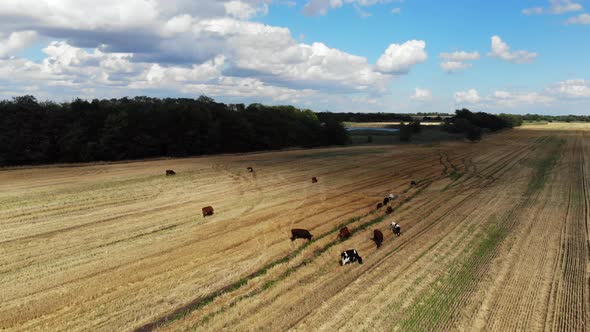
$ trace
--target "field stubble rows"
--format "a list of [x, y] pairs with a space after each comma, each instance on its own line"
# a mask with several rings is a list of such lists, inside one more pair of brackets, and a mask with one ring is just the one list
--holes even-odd
[[[455, 142], [431, 147], [395, 146], [338, 148], [71, 167], [35, 168], [0, 171], [0, 328], [15, 330], [234, 330], [446, 330], [538, 330], [587, 331], [589, 322], [588, 203], [588, 132], [538, 129], [515, 130], [490, 136], [478, 144]], [[340, 251], [350, 248], [358, 249], [366, 264], [340, 267], [337, 261]], [[390, 191], [398, 195], [392, 216], [374, 208], [377, 202]], [[290, 228], [308, 228], [315, 236], [311, 243], [288, 241]], [[375, 227], [385, 234], [384, 245], [377, 250], [370, 238]], [[343, 243], [336, 239], [338, 227], [348, 225], [354, 235]], [[387, 226], [393, 219], [403, 224], [403, 236], [394, 238]], [[200, 217], [201, 206], [214, 205], [217, 214], [207, 218]], [[171, 168], [178, 172], [175, 177], [163, 177], [163, 170]], [[417, 188], [409, 187], [410, 179], [420, 180]], [[254, 166], [256, 174], [247, 173], [246, 166]], [[320, 182], [311, 184], [310, 177], [317, 176]]]

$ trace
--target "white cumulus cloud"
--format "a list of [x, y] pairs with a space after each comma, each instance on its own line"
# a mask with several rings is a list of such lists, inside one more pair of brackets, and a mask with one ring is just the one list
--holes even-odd
[[391, 44], [380, 57], [376, 62], [377, 69], [385, 73], [402, 74], [408, 73], [412, 67], [418, 64], [423, 63], [429, 58], [425, 50], [426, 42], [422, 40], [411, 40], [401, 44]]
[[438, 57], [444, 60], [440, 63], [440, 67], [446, 72], [450, 73], [466, 69], [472, 67], [472, 64], [466, 63], [466, 61], [470, 61], [479, 60], [480, 56], [479, 52], [456, 51], [451, 53], [447, 52], [440, 53]]
[[[361, 16], [365, 17], [371, 15], [361, 10], [360, 5], [365, 7], [372, 6], [378, 4], [384, 4], [389, 3], [394, 1], [390, 0], [309, 0], [304, 6], [304, 14], [311, 16], [321, 16], [326, 15], [329, 10], [342, 7], [345, 4], [352, 4]], [[403, 2], [398, 0], [397, 0], [397, 2]]]
[[481, 100], [481, 98], [478, 91], [474, 89], [470, 89], [466, 91], [459, 91], [454, 94], [454, 98], [456, 103], [459, 104], [465, 104], [469, 105], [478, 104]]
[[540, 15], [545, 13], [557, 15], [563, 14], [565, 13], [579, 11], [583, 9], [582, 5], [576, 2], [569, 0], [549, 0], [550, 5], [547, 8], [543, 7], [535, 7], [523, 9], [522, 12], [525, 15]]
[[542, 7], [531, 7], [533, 8], [529, 8], [523, 9], [521, 12], [525, 15], [529, 15], [527, 16], [534, 15], [540, 15], [544, 13], [544, 8]]
[[446, 52], [441, 53], [440, 52], [439, 57], [446, 60], [455, 61], [460, 61], [477, 60], [481, 57], [480, 56], [479, 52], [473, 52], [457, 51], [452, 53]]
[[4, 39], [1, 33], [0, 35], [0, 58], [6, 57], [11, 55], [14, 53], [22, 50], [32, 43], [37, 37], [37, 33], [34, 31], [20, 31], [11, 33]]
[[[289, 29], [248, 20], [254, 16], [266, 13], [270, 0], [229, 0], [207, 1], [180, 0], [172, 2], [163, 0], [133, 0], [125, 1], [105, 0], [98, 9], [93, 1], [81, 0], [4, 0], [0, 6], [0, 59], [8, 57], [26, 46], [38, 35], [43, 40], [62, 40], [50, 43], [44, 50], [46, 57], [39, 63], [26, 62], [27, 68], [8, 76], [4, 85], [23, 85], [17, 76], [43, 80], [39, 87], [58, 83], [72, 88], [60, 92], [74, 97], [81, 91], [100, 91], [102, 87], [118, 85], [120, 93], [134, 94], [144, 89], [176, 90], [186, 91], [187, 87], [199, 88], [224, 95], [236, 95], [232, 89], [243, 91], [249, 85], [263, 96], [273, 96], [268, 91], [302, 91], [328, 94], [351, 93], [383, 93], [394, 76], [392, 72], [380, 70], [365, 57], [345, 52], [320, 42], [306, 43], [293, 37]], [[388, 70], [408, 71], [414, 60], [399, 58], [386, 63]], [[341, 4], [353, 2], [359, 6], [366, 6], [387, 1], [358, 0], [346, 1]], [[15, 68], [17, 61], [3, 62], [4, 68]], [[338, 6], [339, 0], [331, 0], [329, 6]], [[94, 88], [90, 78], [96, 78]], [[31, 31], [24, 27], [35, 27]]]
[[529, 63], [533, 61], [539, 55], [534, 52], [530, 52], [522, 50], [516, 51], [511, 52], [510, 48], [499, 36], [495, 35], [491, 39], [491, 52], [489, 52], [487, 56], [499, 58], [509, 62], [516, 63]]
[[549, 11], [553, 14], [561, 14], [569, 12], [579, 11], [583, 9], [583, 7], [580, 3], [573, 2], [570, 0], [550, 0], [551, 6], [550, 5]]
[[410, 96], [410, 99], [416, 101], [427, 101], [432, 99], [432, 92], [428, 89], [415, 88], [414, 93], [414, 94]]
[[586, 25], [590, 24], [590, 14], [584, 13], [581, 14], [570, 18], [565, 21], [566, 24], [579, 24]]
[[555, 88], [551, 89], [553, 92], [565, 97], [584, 98], [590, 98], [590, 82], [583, 79], [573, 79], [569, 80], [558, 82]]
[[234, 0], [224, 3], [225, 11], [231, 16], [241, 19], [248, 19], [253, 17], [259, 14], [266, 14], [268, 11], [268, 7], [266, 3], [261, 4], [260, 6], [256, 6], [250, 3], [243, 2], [241, 1]]
[[502, 90], [495, 91], [490, 99], [490, 101], [498, 106], [512, 107], [516, 107], [522, 105], [529, 105], [548, 104], [556, 100], [554, 97], [548, 96], [535, 92], [510, 92]]
[[451, 73], [466, 69], [472, 67], [472, 64], [462, 62], [458, 61], [444, 61], [440, 63], [441, 70], [442, 69], [446, 72]]

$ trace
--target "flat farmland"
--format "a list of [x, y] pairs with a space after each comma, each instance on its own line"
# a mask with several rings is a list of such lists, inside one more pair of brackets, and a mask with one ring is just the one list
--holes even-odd
[[[0, 329], [15, 331], [218, 331], [222, 330], [427, 331], [590, 331], [589, 191], [590, 161], [590, 125], [546, 124], [488, 135], [479, 143], [449, 142], [436, 145], [362, 146], [91, 165], [64, 165], [0, 170]], [[365, 264], [339, 266], [340, 251], [357, 248]], [[307, 228], [314, 236], [312, 241], [289, 240], [291, 228]], [[389, 193], [397, 194], [391, 215], [375, 206]], [[379, 250], [371, 240], [375, 228], [386, 236]], [[402, 235], [395, 238], [387, 226], [394, 220], [402, 225]], [[346, 225], [353, 235], [345, 241], [338, 240], [338, 230]], [[216, 214], [203, 218], [200, 208], [212, 205]], [[178, 175], [165, 177], [165, 169], [174, 169]], [[245, 169], [250, 166], [257, 171], [253, 174]]]

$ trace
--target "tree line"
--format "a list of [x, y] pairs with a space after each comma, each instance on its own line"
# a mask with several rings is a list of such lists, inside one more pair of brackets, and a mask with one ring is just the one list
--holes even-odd
[[223, 104], [203, 95], [199, 99], [180, 98], [167, 98], [163, 99], [146, 97], [95, 100], [89, 101], [78, 99], [68, 103], [39, 102], [31, 95], [0, 101], [0, 166], [73, 162], [110, 161], [159, 157], [178, 157], [220, 153], [246, 152], [278, 149], [290, 147], [309, 147], [346, 144], [350, 141], [347, 132], [338, 121], [322, 120], [311, 110], [303, 110], [290, 106], [268, 106], [260, 104]]
[[382, 113], [341, 113], [321, 112], [317, 113], [318, 119], [322, 122], [391, 122], [408, 122], [414, 120], [410, 114]]
[[554, 115], [556, 116], [548, 115], [527, 114], [520, 116], [524, 121], [536, 121], [557, 122], [590, 122], [590, 115]]
[[472, 141], [480, 140], [484, 130], [487, 130], [493, 132], [522, 125], [522, 120], [519, 116], [508, 114], [504, 114], [496, 115], [483, 112], [472, 112], [467, 109], [463, 109], [459, 110], [456, 110], [455, 115], [450, 118], [446, 119], [442, 127], [442, 130], [453, 133], [464, 133], [466, 138]]

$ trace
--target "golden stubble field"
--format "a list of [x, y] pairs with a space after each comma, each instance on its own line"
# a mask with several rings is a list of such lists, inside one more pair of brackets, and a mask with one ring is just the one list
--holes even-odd
[[[0, 329], [15, 331], [224, 330], [424, 331], [441, 330], [488, 331], [526, 330], [583, 331], [590, 329], [589, 197], [590, 126], [541, 125], [486, 136], [481, 143], [454, 142], [437, 145], [371, 146], [321, 149], [97, 165], [70, 165], [0, 170]], [[341, 267], [338, 262], [340, 251], [356, 247], [365, 263]], [[389, 192], [400, 196], [392, 203], [392, 215], [374, 207]], [[289, 240], [291, 228], [309, 228], [315, 240]], [[370, 239], [375, 228], [386, 234], [382, 247], [377, 249]], [[402, 225], [402, 236], [394, 238], [387, 226], [393, 219]], [[353, 233], [351, 238], [342, 242], [337, 239], [338, 229], [345, 224]], [[202, 218], [200, 208], [209, 204], [215, 208], [215, 216]], [[164, 169], [175, 169], [177, 176], [164, 177]], [[415, 189], [408, 185], [411, 179], [420, 181]], [[256, 176], [245, 171], [248, 166], [256, 168]], [[320, 182], [311, 184], [311, 176], [317, 176]]]

